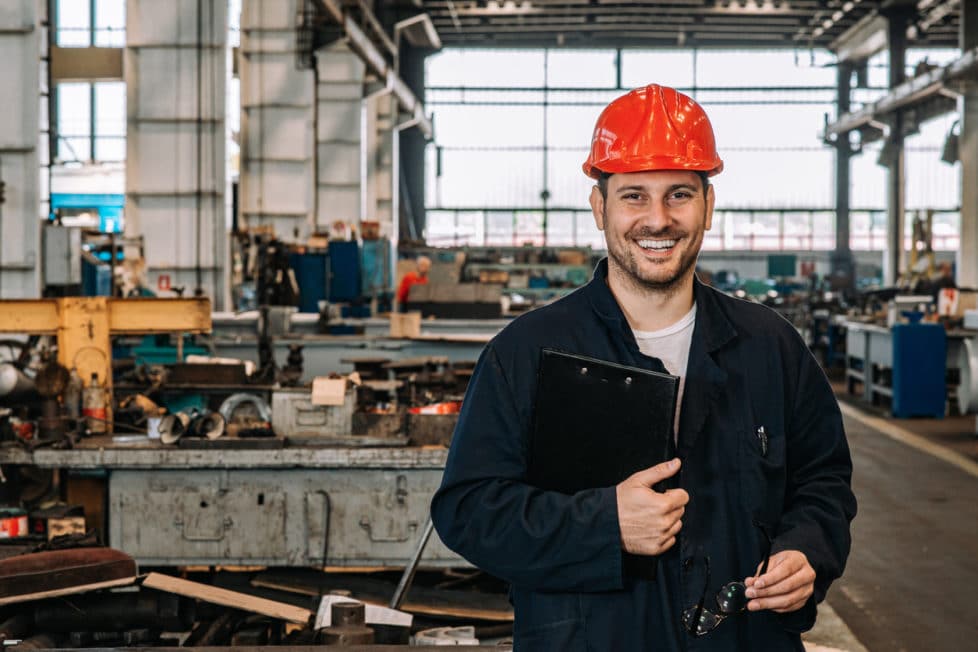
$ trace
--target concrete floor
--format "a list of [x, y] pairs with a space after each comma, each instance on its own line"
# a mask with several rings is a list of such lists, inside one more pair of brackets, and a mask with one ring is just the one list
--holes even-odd
[[[853, 546], [846, 573], [830, 590], [827, 601], [868, 652], [978, 651], [978, 619], [973, 608], [978, 597], [978, 467], [968, 454], [974, 446], [974, 417], [945, 420], [937, 425], [926, 420], [904, 420], [880, 419], [878, 411], [864, 415], [846, 406], [846, 424], [854, 461], [854, 488], [860, 505], [853, 526]], [[846, 650], [845, 642], [823, 641], [821, 636], [817, 642]]]

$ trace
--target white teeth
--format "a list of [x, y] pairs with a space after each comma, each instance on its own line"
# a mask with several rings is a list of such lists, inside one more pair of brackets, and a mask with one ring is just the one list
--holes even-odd
[[673, 247], [677, 242], [677, 240], [655, 240], [648, 239], [644, 240], [638, 240], [637, 242], [642, 248], [656, 250], [664, 250]]

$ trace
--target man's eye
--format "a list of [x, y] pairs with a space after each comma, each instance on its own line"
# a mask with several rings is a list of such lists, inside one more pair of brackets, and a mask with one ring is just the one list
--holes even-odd
[[641, 195], [637, 193], [630, 193], [626, 195], [625, 194], [624, 199], [629, 200], [637, 200], [641, 199]]
[[691, 198], [692, 194], [686, 191], [677, 191], [672, 194], [672, 198], [682, 200]]

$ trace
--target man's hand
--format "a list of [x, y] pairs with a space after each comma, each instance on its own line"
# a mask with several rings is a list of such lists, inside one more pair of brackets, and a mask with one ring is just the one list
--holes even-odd
[[759, 577], [749, 577], [744, 581], [747, 587], [746, 596], [750, 599], [747, 610], [754, 611], [769, 609], [779, 613], [786, 613], [798, 610], [803, 607], [813, 592], [816, 573], [802, 552], [794, 550], [786, 550], [771, 556], [768, 571]]
[[653, 485], [674, 475], [680, 469], [680, 459], [674, 459], [635, 473], [617, 485], [616, 490], [619, 522], [623, 549], [630, 553], [642, 555], [659, 555], [674, 545], [678, 533], [682, 525], [681, 518], [689, 498], [687, 492], [681, 489], [674, 489], [661, 493], [652, 489]]

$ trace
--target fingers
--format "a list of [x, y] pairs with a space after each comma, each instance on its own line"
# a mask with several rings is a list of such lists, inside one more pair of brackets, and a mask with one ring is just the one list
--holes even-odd
[[626, 482], [633, 482], [650, 488], [657, 483], [674, 475], [680, 470], [681, 463], [678, 458], [675, 458], [657, 465], [637, 472], [628, 478]]
[[772, 557], [769, 571], [762, 576], [746, 578], [745, 583], [747, 587], [746, 596], [751, 599], [747, 606], [750, 611], [769, 609], [779, 613], [794, 611], [802, 607], [813, 593], [816, 574], [804, 554], [798, 551], [791, 550], [778, 553]]

